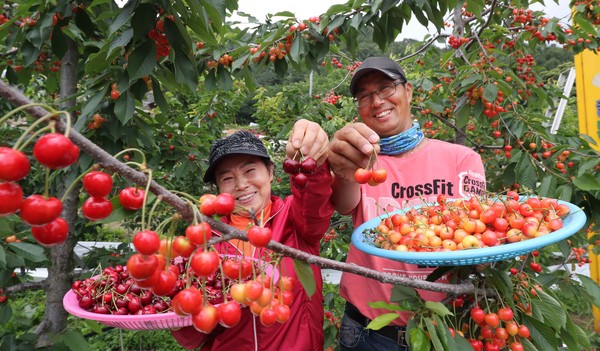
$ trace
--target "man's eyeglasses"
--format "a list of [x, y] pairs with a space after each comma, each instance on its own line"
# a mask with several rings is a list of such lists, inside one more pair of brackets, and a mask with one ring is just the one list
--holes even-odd
[[385, 99], [395, 94], [396, 90], [396, 86], [405, 83], [404, 81], [396, 81], [394, 82], [390, 82], [386, 84], [381, 86], [377, 89], [373, 91], [358, 94], [355, 98], [356, 103], [358, 107], [363, 107], [372, 103], [372, 94], [376, 94], [380, 99]]

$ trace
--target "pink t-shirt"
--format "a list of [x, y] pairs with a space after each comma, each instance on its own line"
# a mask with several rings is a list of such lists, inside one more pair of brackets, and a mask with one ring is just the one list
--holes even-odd
[[[352, 214], [355, 228], [370, 219], [388, 212], [423, 203], [423, 201], [434, 203], [439, 194], [445, 194], [449, 198], [467, 198], [471, 195], [484, 195], [486, 185], [484, 168], [479, 154], [464, 146], [428, 138], [422, 147], [413, 153], [403, 157], [378, 155], [379, 168], [387, 169], [387, 180], [377, 186], [361, 185], [361, 201]], [[392, 284], [384, 284], [366, 277], [344, 272], [340, 284], [340, 295], [358, 308], [362, 314], [370, 319], [389, 311], [371, 308], [367, 303], [378, 301], [390, 302]], [[437, 267], [424, 267], [400, 262], [363, 253], [351, 244], [347, 261], [382, 272], [423, 280]], [[444, 297], [443, 293], [419, 290], [420, 297], [430, 301], [439, 301]], [[392, 325], [405, 325], [409, 315], [404, 313], [403, 318], [395, 320]], [[443, 276], [438, 282], [447, 282], [447, 277]]]

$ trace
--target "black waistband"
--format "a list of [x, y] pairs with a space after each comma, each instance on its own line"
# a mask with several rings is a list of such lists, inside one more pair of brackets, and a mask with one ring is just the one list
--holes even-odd
[[[370, 330], [373, 332], [395, 341], [401, 346], [407, 346], [405, 338], [405, 327], [395, 326], [385, 326], [378, 330]], [[362, 325], [365, 328], [371, 321], [370, 319], [361, 314], [361, 313], [352, 303], [346, 302], [345, 314], [350, 318]]]

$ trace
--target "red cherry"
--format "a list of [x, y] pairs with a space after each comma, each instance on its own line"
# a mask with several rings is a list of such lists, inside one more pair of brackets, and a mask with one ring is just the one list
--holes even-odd
[[23, 202], [23, 193], [21, 187], [17, 183], [9, 182], [4, 183], [0, 183], [0, 217], [11, 214], [16, 213], [20, 208]]
[[198, 276], [209, 276], [215, 272], [218, 267], [220, 258], [218, 254], [214, 251], [196, 251], [191, 257], [190, 266]]
[[192, 315], [192, 323], [195, 329], [201, 332], [206, 334], [210, 334], [214, 330], [217, 325], [219, 321], [218, 311], [213, 305], [207, 304], [201, 309], [199, 313]]
[[238, 278], [241, 274], [241, 270], [242, 266], [240, 261], [236, 259], [230, 258], [222, 261], [223, 273], [228, 278], [233, 280], [238, 279]]
[[201, 196], [199, 200], [201, 213], [205, 215], [206, 216], [210, 217], [216, 214], [216, 212], [214, 206], [216, 198], [217, 197], [213, 194], [205, 194]]
[[123, 208], [130, 210], [136, 210], [140, 209], [143, 205], [144, 198], [145, 194], [145, 191], [136, 187], [128, 187], [124, 189], [119, 193], [119, 200]]
[[178, 277], [173, 271], [167, 270], [168, 271], [160, 270], [160, 276], [158, 280], [151, 288], [152, 292], [158, 296], [165, 296], [171, 293], [175, 289]]
[[239, 304], [235, 301], [230, 301], [221, 304], [217, 307], [219, 319], [219, 323], [225, 327], [229, 328], [233, 327], [238, 324], [241, 319], [241, 308]]
[[39, 226], [47, 224], [58, 218], [62, 210], [62, 204], [60, 200], [55, 197], [51, 197], [47, 198], [41, 195], [34, 194], [25, 199], [20, 209], [20, 218], [26, 223], [32, 226]]
[[159, 250], [160, 246], [160, 239], [157, 233], [153, 231], [149, 230], [145, 230], [137, 233], [134, 235], [132, 242], [136, 250], [141, 254], [150, 255], [155, 253]]
[[86, 174], [83, 178], [83, 186], [85, 190], [90, 196], [97, 197], [105, 197], [109, 195], [112, 189], [113, 182], [112, 177], [108, 174], [104, 172], [98, 171], [93, 171]]
[[477, 307], [470, 309], [470, 315], [473, 320], [477, 323], [480, 323], [484, 321], [486, 315], [484, 310], [478, 307]]
[[33, 151], [34, 157], [41, 163], [47, 167], [53, 169], [57, 169], [66, 167], [74, 163], [79, 157], [79, 148], [71, 142], [71, 140], [59, 133], [50, 133], [44, 135], [38, 139], [34, 146]]
[[272, 237], [272, 232], [270, 228], [266, 228], [257, 226], [253, 226], [247, 230], [247, 234], [249, 242], [253, 245], [257, 247], [265, 247], [270, 241]]
[[287, 173], [292, 175], [297, 174], [300, 170], [300, 164], [298, 161], [294, 159], [286, 158], [283, 163], [282, 166], [283, 170]]
[[365, 184], [369, 182], [371, 179], [371, 175], [372, 177], [371, 171], [361, 168], [360, 168], [355, 171], [354, 177], [357, 183], [361, 184]]
[[120, 96], [120, 92], [117, 90], [111, 90], [110, 95], [111, 99], [113, 100], [117, 100]]
[[30, 172], [30, 164], [28, 158], [21, 152], [12, 148], [0, 147], [0, 180], [7, 181], [5, 182], [17, 181], [25, 177]]
[[230, 215], [233, 211], [235, 207], [235, 198], [231, 194], [225, 193], [219, 193], [215, 199], [214, 208], [217, 215], [225, 216]]
[[300, 170], [302, 173], [309, 174], [313, 173], [317, 168], [317, 162], [312, 157], [308, 157], [303, 160], [300, 164]]
[[277, 315], [273, 308], [265, 308], [261, 311], [260, 316], [260, 321], [263, 326], [267, 327], [271, 326], [277, 322]]
[[380, 168], [380, 169], [373, 170], [371, 173], [371, 177], [374, 182], [377, 183], [384, 183], [387, 178], [387, 171], [384, 169]]
[[92, 221], [103, 219], [107, 217], [112, 213], [113, 207], [111, 201], [103, 197], [90, 197], [83, 203], [82, 208], [82, 214], [88, 219]]
[[187, 257], [185, 258], [190, 257], [190, 256], [196, 248], [196, 244], [195, 246], [186, 236], [177, 235], [173, 240], [172, 246], [174, 251], [176, 252], [178, 256]]
[[50, 223], [42, 226], [36, 227], [31, 228], [32, 235], [37, 242], [42, 245], [48, 247], [54, 246], [63, 243], [66, 239], [68, 235], [68, 230], [69, 230], [67, 222], [62, 218], [59, 217]]
[[135, 253], [128, 259], [127, 264], [127, 270], [132, 278], [137, 280], [141, 280], [149, 278], [154, 274], [157, 269], [159, 265], [158, 258], [154, 255], [143, 255], [139, 253]]
[[509, 307], [505, 307], [498, 310], [498, 316], [502, 321], [507, 322], [512, 320], [514, 316], [514, 314], [511, 308]]
[[195, 225], [187, 226], [185, 233], [186, 237], [195, 245], [202, 245], [212, 237], [212, 231], [210, 225], [206, 222], [202, 222]]
[[299, 174], [295, 174], [292, 179], [293, 183], [293, 185], [297, 187], [299, 189], [304, 189], [307, 185], [308, 181], [308, 177], [303, 173], [297, 173]]
[[281, 323], [284, 323], [288, 321], [290, 317], [291, 313], [291, 311], [290, 307], [284, 304], [280, 304], [272, 308], [276, 311], [275, 312], [277, 317], [277, 321]]
[[179, 309], [184, 315], [192, 315], [197, 313], [201, 311], [203, 300], [202, 293], [195, 287], [193, 286], [182, 290], [173, 298], [178, 300], [177, 301]]

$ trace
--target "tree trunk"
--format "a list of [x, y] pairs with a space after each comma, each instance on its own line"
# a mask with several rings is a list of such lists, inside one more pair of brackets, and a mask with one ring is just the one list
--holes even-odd
[[[78, 204], [78, 195], [80, 186], [75, 186], [67, 195], [63, 201], [63, 209], [62, 216], [69, 225], [69, 234], [67, 239], [63, 244], [50, 248], [50, 265], [48, 269], [46, 292], [46, 308], [43, 320], [36, 330], [39, 335], [37, 347], [49, 346], [53, 344], [53, 336], [65, 330], [67, 326], [68, 313], [64, 310], [62, 299], [71, 287], [71, 273], [74, 269], [73, 249], [77, 241], [77, 233], [74, 233], [74, 225], [77, 214]], [[76, 43], [68, 38], [67, 43], [67, 50], [62, 60], [61, 71], [60, 96], [63, 100], [60, 106], [61, 110], [73, 111], [76, 102], [74, 97], [77, 91], [77, 62], [79, 57]], [[58, 187], [61, 199], [70, 183], [76, 179], [79, 173], [78, 167], [74, 164], [62, 179]]]

